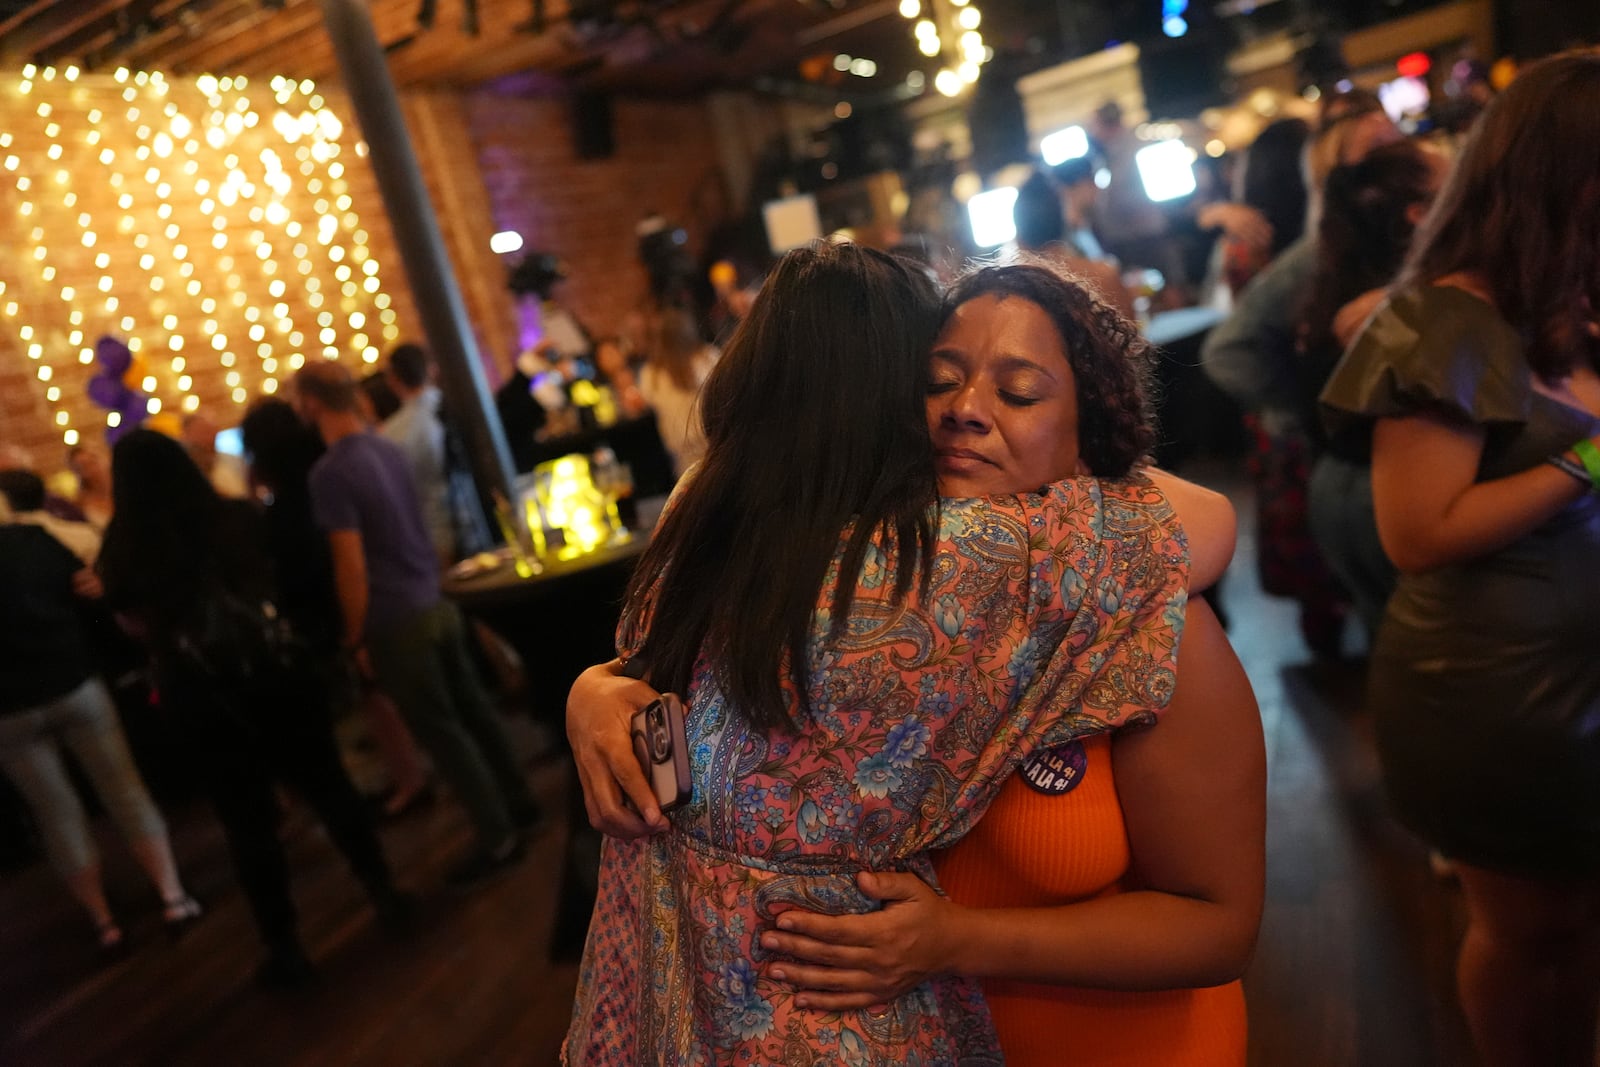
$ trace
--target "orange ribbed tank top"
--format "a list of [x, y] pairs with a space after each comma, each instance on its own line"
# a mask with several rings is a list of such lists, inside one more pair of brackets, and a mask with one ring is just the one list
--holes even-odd
[[[1129, 846], [1112, 772], [1110, 736], [1102, 734], [1083, 743], [1086, 760], [1079, 783], [1068, 792], [1052, 796], [1028, 784], [1021, 770], [1010, 779], [974, 829], [955, 847], [934, 858], [939, 880], [952, 900], [973, 907], [1041, 907], [1115, 893], [1130, 864]], [[1213, 988], [1154, 992], [1120, 992], [995, 980], [983, 983], [1008, 1066], [1019, 1067], [1244, 1067], [1248, 1021], [1240, 982]]]

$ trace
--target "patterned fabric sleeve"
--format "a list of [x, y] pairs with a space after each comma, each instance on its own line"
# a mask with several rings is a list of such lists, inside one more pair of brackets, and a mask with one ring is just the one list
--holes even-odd
[[[868, 547], [845, 634], [836, 646], [828, 637], [838, 569], [831, 569], [818, 603], [813, 636], [824, 648], [812, 674], [837, 662], [827, 645], [843, 655], [894, 648], [887, 665], [912, 671], [963, 646], [991, 651], [977, 656], [979, 673], [966, 679], [977, 695], [1009, 704], [1027, 692], [1038, 709], [1055, 709], [1077, 704], [1072, 735], [1150, 720], [1170, 699], [1172, 663], [1183, 618], [1188, 576], [1188, 543], [1164, 494], [1141, 473], [1119, 481], [1082, 477], [1055, 482], [1042, 494], [943, 500], [940, 507], [934, 567], [927, 599], [896, 606], [892, 601], [894, 565], [875, 545]], [[649, 598], [621, 618], [616, 645], [624, 660], [637, 651], [649, 630], [650, 607]], [[1125, 659], [1137, 659], [1138, 671], [1119, 669]], [[1096, 686], [1087, 686], [1088, 673], [1107, 676]]]
[[1040, 736], [1043, 748], [1098, 730], [1150, 724], [1169, 702], [1175, 687], [1176, 660], [1185, 616], [1190, 563], [1187, 539], [1168, 500], [1152, 482], [1140, 475], [1106, 485], [1097, 537], [1106, 551], [1085, 603], [1079, 604], [1076, 619], [1085, 623], [1051, 655], [1039, 682], [1022, 695], [1022, 706], [1065, 710], [1061, 728]]
[[[1048, 648], [1036, 676], [1019, 690], [1013, 711], [987, 740], [972, 739], [978, 758], [964, 778], [952, 818], [924, 848], [944, 848], [956, 842], [981, 815], [999, 782], [1035, 752], [1094, 734], [1153, 723], [1170, 701], [1176, 682], [1176, 661], [1186, 610], [1189, 561], [1187, 540], [1166, 497], [1147, 478], [1137, 475], [1122, 481], [1103, 482], [1097, 508], [1082, 535], [1099, 553], [1080, 540], [1047, 534], [1043, 540], [1055, 542], [1052, 571], [1063, 584], [1057, 604], [1066, 610], [1064, 618], [1042, 612], [1030, 639]], [[1071, 529], [1089, 516], [1061, 512], [1059, 499], [1049, 499], [1034, 522], [1039, 529]]]

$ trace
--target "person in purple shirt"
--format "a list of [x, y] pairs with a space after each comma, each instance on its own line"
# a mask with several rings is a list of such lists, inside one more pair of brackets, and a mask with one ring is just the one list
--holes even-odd
[[472, 884], [521, 858], [523, 848], [519, 832], [539, 821], [540, 812], [469, 658], [462, 619], [456, 607], [441, 595], [439, 568], [406, 455], [399, 447], [367, 430], [358, 410], [356, 382], [345, 368], [331, 361], [308, 364], [295, 378], [295, 404], [302, 418], [317, 429], [328, 450], [310, 471], [313, 513], [328, 536], [343, 626], [342, 641], [364, 673], [373, 672], [385, 690], [392, 694], [417, 739], [428, 750], [439, 773], [461, 799], [476, 830], [477, 846], [449, 875], [454, 884]]

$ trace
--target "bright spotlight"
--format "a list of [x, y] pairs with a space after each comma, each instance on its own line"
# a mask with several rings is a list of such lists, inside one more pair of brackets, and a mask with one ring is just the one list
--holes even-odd
[[1087, 135], [1083, 127], [1074, 125], [1054, 132], [1045, 136], [1040, 143], [1040, 151], [1044, 163], [1049, 166], [1055, 166], [1070, 160], [1084, 157], [1088, 154], [1089, 146]]
[[1153, 202], [1163, 202], [1192, 194], [1198, 188], [1193, 171], [1194, 152], [1179, 140], [1167, 140], [1141, 148], [1135, 155], [1135, 161], [1147, 197]]
[[504, 254], [517, 251], [523, 247], [523, 240], [519, 233], [512, 231], [502, 231], [493, 235], [490, 240], [491, 251], [497, 254]]
[[1015, 239], [1014, 207], [1017, 197], [1017, 189], [1013, 187], [1003, 187], [976, 194], [966, 201], [975, 244], [982, 249], [999, 246]]

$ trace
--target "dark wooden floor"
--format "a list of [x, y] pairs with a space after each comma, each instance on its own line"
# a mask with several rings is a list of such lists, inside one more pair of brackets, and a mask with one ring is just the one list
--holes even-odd
[[1255, 573], [1250, 498], [1231, 477], [1216, 480], [1240, 508], [1240, 548], [1220, 590], [1232, 642], [1247, 670], [1261, 707], [1269, 764], [1267, 902], [1257, 952], [1245, 983], [1251, 1021], [1251, 1067], [1468, 1067], [1475, 1062], [1453, 994], [1454, 955], [1463, 923], [1459, 894], [1430, 871], [1425, 848], [1396, 825], [1384, 809], [1367, 718], [1361, 710], [1363, 636], [1353, 624], [1345, 639], [1350, 659], [1334, 664], [1316, 662], [1299, 637], [1294, 603], [1262, 594]]
[[[231, 880], [219, 833], [201, 807], [171, 811], [182, 868], [210, 912], [181, 942], [169, 943], [160, 928], [153, 895], [111, 832], [103, 833], [111, 894], [134, 945], [128, 958], [106, 967], [97, 960], [86, 923], [48, 871], [39, 864], [0, 879], [0, 1064], [319, 1065], [552, 1064], [569, 1009], [576, 968], [546, 962], [556, 898], [560, 830], [535, 839], [528, 860], [499, 880], [463, 896], [444, 890], [440, 875], [468, 837], [460, 812], [448, 798], [431, 810], [385, 828], [385, 841], [404, 880], [427, 897], [423, 920], [409, 940], [388, 941], [373, 928], [359, 891], [305, 813], [291, 814], [288, 832], [305, 937], [322, 975], [316, 988], [290, 995], [261, 993], [249, 981], [258, 955], [245, 905]], [[1359, 663], [1315, 667], [1297, 635], [1292, 605], [1262, 596], [1253, 574], [1248, 537], [1222, 591], [1233, 637], [1260, 697], [1270, 752], [1269, 899], [1257, 957], [1248, 976], [1253, 1067], [1465, 1067], [1472, 1063], [1449, 985], [1461, 908], [1452, 887], [1431, 876], [1423, 853], [1383, 812], [1360, 703]], [[554, 814], [566, 802], [567, 776], [559, 761], [530, 763], [538, 793]], [[530, 753], [539, 745], [533, 731], [518, 727], [518, 742]]]

